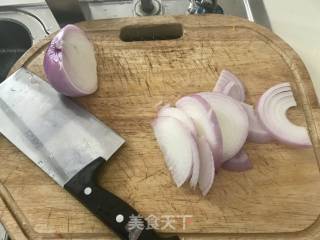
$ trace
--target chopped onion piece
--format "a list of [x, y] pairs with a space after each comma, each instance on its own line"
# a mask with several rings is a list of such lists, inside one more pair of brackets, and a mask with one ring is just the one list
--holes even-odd
[[249, 131], [247, 140], [251, 142], [264, 144], [262, 143], [269, 143], [273, 140], [273, 136], [270, 133], [264, 126], [261, 122], [257, 114], [252, 105], [246, 104], [247, 103], [242, 103], [242, 104], [244, 108], [247, 113], [249, 121]]
[[44, 61], [44, 69], [49, 83], [59, 92], [67, 96], [82, 96], [94, 93], [98, 89], [97, 68], [97, 64], [96, 62], [94, 48], [92, 44], [88, 39], [82, 30], [74, 25], [67, 25], [54, 37], [45, 54]]
[[210, 106], [208, 102], [201, 97], [196, 95], [192, 96], [188, 96], [184, 97], [177, 101], [176, 106], [180, 109], [184, 111], [193, 121], [195, 125], [199, 137], [204, 136], [208, 141], [214, 156], [216, 170], [218, 170], [222, 163], [222, 156], [223, 148], [221, 132], [217, 118], [214, 112]]
[[185, 112], [180, 109], [172, 107], [169, 106], [171, 105], [164, 105], [166, 106], [162, 107], [158, 113], [158, 116], [161, 117], [171, 117], [175, 118], [183, 123], [192, 133], [196, 138], [197, 135], [197, 131], [194, 124], [192, 120]]
[[249, 125], [248, 118], [247, 114], [241, 104], [237, 101], [230, 97], [218, 92], [205, 92], [197, 94], [206, 100], [211, 106], [217, 116], [222, 135], [223, 143], [223, 161], [226, 161], [235, 156], [242, 148], [246, 140], [248, 135]]
[[241, 150], [240, 152], [231, 159], [227, 161], [222, 165], [223, 169], [230, 171], [241, 172], [246, 171], [252, 169], [252, 164], [247, 154], [244, 150]]
[[199, 147], [200, 159], [200, 170], [199, 187], [203, 195], [203, 196], [207, 195], [212, 186], [214, 181], [215, 171], [214, 161], [212, 152], [210, 146], [205, 137], [200, 137], [198, 143]]
[[[176, 119], [180, 121], [184, 126], [188, 128], [193, 135], [196, 140], [197, 138], [197, 132], [194, 124], [191, 118], [183, 111], [177, 108], [171, 107], [169, 106], [171, 105], [166, 105], [159, 111], [158, 116], [161, 117], [171, 117]], [[198, 183], [200, 168], [199, 156], [198, 151], [196, 148], [193, 152], [194, 156], [193, 157], [193, 166], [192, 175], [190, 181], [190, 186], [195, 189]], [[193, 145], [193, 147], [198, 147], [194, 145]]]
[[241, 81], [233, 74], [229, 71], [227, 70], [223, 70], [220, 75], [218, 80], [213, 91], [220, 92], [242, 102], [245, 100], [245, 89]]
[[295, 100], [289, 83], [283, 83], [275, 86], [266, 91], [262, 96], [259, 101], [257, 107], [257, 111], [259, 118], [265, 127], [271, 134], [272, 136], [280, 142], [286, 144], [293, 146], [302, 147], [308, 147], [312, 146], [311, 140], [310, 140], [307, 129], [304, 127], [295, 125], [287, 118], [286, 114], [288, 109], [297, 105]]
[[234, 87], [235, 89], [237, 85], [233, 82], [229, 82], [224, 88], [221, 93], [225, 94], [226, 95], [231, 96], [229, 95]]
[[178, 187], [181, 187], [191, 176], [193, 160], [194, 156], [199, 155], [199, 153], [193, 153], [198, 150], [196, 141], [190, 131], [180, 122], [174, 118], [168, 117], [158, 117], [152, 124], [155, 136], [160, 146], [161, 151], [164, 155], [166, 162], [168, 168], [171, 173], [173, 179]]
[[200, 174], [200, 158], [199, 145], [197, 137], [194, 138], [197, 144], [193, 144], [192, 147], [192, 155], [193, 153], [192, 162], [192, 171], [190, 180], [190, 184], [191, 188], [195, 189], [197, 186], [199, 180]]

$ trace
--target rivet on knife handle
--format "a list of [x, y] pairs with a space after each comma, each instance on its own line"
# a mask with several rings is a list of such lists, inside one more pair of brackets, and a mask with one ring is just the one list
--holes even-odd
[[[123, 240], [131, 240], [129, 236], [129, 231], [126, 229], [131, 215], [138, 216], [138, 212], [128, 204], [110, 192], [102, 188], [96, 184], [96, 176], [101, 166], [105, 163], [104, 159], [100, 157], [93, 161], [73, 177], [70, 181], [65, 184], [64, 188], [85, 206], [105, 224], [109, 227]], [[145, 228], [141, 232], [138, 238], [140, 240], [154, 240], [167, 239], [165, 238], [160, 238], [154, 230], [147, 228], [147, 222], [143, 219]], [[179, 237], [175, 237], [167, 238], [170, 240], [179, 240]]]

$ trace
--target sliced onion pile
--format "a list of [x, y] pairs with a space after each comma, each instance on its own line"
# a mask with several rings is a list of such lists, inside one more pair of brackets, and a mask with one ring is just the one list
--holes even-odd
[[183, 97], [176, 102], [176, 107], [165, 106], [159, 111], [158, 116], [153, 125], [156, 138], [165, 157], [167, 165], [177, 186], [182, 186], [185, 182], [189, 181], [192, 188], [198, 186], [204, 196], [209, 192], [213, 184], [215, 175], [220, 168], [230, 171], [241, 172], [252, 169], [253, 165], [244, 149], [245, 142], [262, 143], [278, 142], [297, 147], [308, 147], [312, 145], [306, 128], [294, 124], [287, 118], [286, 113], [289, 108], [297, 106], [289, 83], [283, 83], [270, 88], [261, 96], [256, 109], [251, 105], [244, 103], [245, 97], [244, 85], [235, 75], [224, 69], [218, 80], [213, 92], [203, 92]]
[[215, 164], [218, 169], [222, 163], [223, 154], [221, 130], [216, 116], [214, 112], [210, 106], [208, 102], [199, 96], [194, 95], [192, 96], [187, 96], [182, 98], [176, 102], [176, 107], [184, 111], [193, 121], [196, 127], [197, 131], [197, 135], [204, 136], [207, 140], [213, 153]]
[[83, 31], [74, 25], [67, 25], [54, 37], [46, 51], [44, 59], [44, 69], [49, 83], [59, 92], [67, 96], [75, 97], [87, 95], [94, 93], [98, 89], [97, 70], [97, 64], [96, 62], [94, 48], [92, 44], [88, 39]]

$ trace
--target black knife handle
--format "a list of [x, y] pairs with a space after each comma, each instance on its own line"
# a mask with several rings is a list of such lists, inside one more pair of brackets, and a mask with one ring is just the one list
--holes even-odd
[[128, 223], [130, 220], [130, 216], [139, 217], [139, 221], [143, 222], [144, 227], [140, 226], [136, 231], [141, 231], [138, 240], [159, 240], [163, 239], [172, 240], [179, 240], [178, 235], [170, 238], [160, 238], [154, 230], [146, 227], [148, 226], [146, 220], [142, 219], [136, 210], [128, 204], [110, 192], [102, 188], [96, 184], [96, 177], [101, 166], [105, 163], [104, 159], [100, 157], [93, 161], [78, 173], [70, 180], [65, 184], [64, 188], [70, 193], [95, 215], [106, 225], [110, 228], [123, 240], [130, 240], [129, 235], [130, 227], [128, 230]]

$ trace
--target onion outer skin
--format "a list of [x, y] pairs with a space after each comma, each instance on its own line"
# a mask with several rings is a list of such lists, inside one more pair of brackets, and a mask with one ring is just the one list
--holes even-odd
[[[284, 144], [296, 147], [308, 147], [312, 146], [312, 144], [306, 128], [296, 125], [290, 122], [286, 115], [287, 110], [291, 107], [297, 106], [294, 96], [289, 83], [283, 83], [274, 86], [267, 90], [261, 97], [257, 105], [257, 112], [260, 120], [264, 126], [270, 133], [275, 139]], [[276, 110], [279, 110], [281, 115], [277, 114]]]
[[[78, 97], [88, 95], [93, 93], [97, 90], [98, 86], [97, 79], [97, 71], [95, 74], [93, 81], [92, 89], [81, 89], [74, 84], [70, 78], [68, 71], [65, 67], [64, 62], [67, 61], [72, 61], [65, 56], [64, 42], [67, 35], [70, 34], [76, 33], [83, 36], [82, 40], [87, 41], [88, 48], [90, 48], [86, 50], [94, 52], [93, 46], [87, 38], [85, 33], [78, 27], [74, 25], [69, 24], [59, 31], [59, 32], [53, 39], [49, 45], [45, 53], [44, 60], [44, 69], [48, 81], [56, 90], [64, 95], [72, 97]], [[94, 64], [95, 70], [97, 67], [96, 58], [90, 59], [92, 64]], [[83, 59], [83, 61], [88, 61], [88, 59]]]

